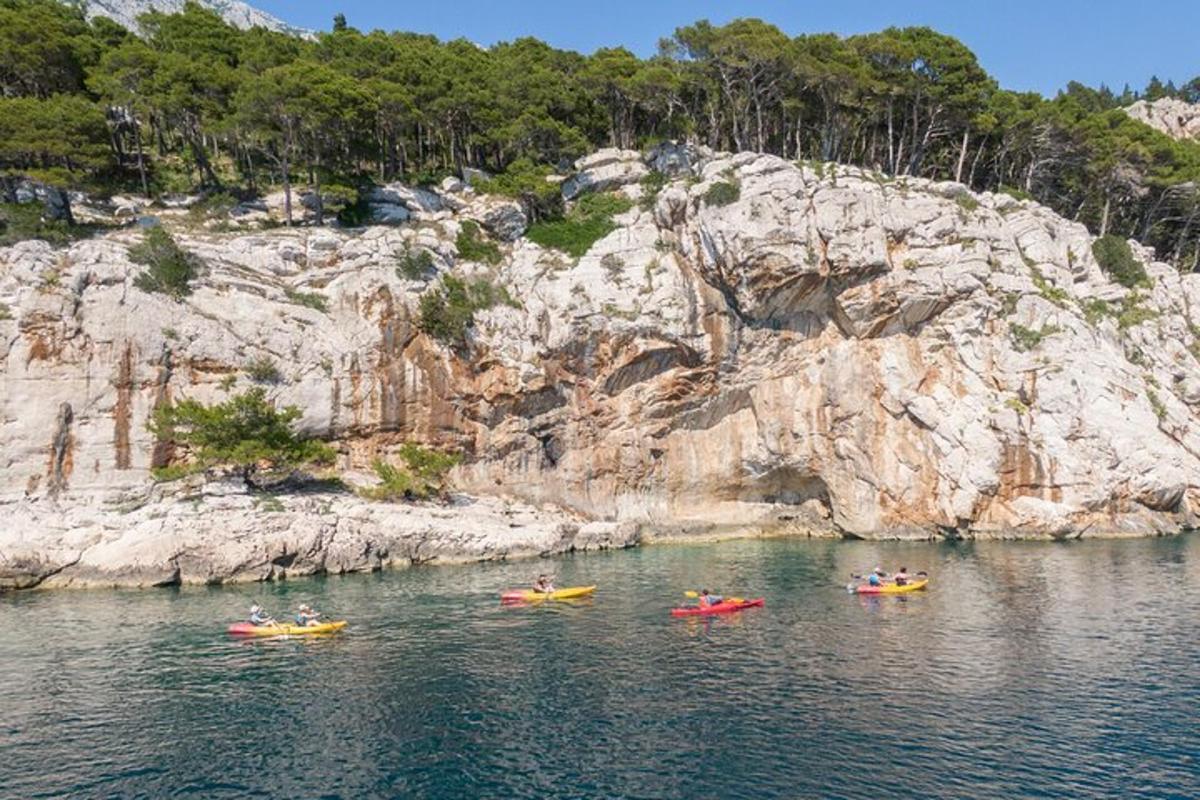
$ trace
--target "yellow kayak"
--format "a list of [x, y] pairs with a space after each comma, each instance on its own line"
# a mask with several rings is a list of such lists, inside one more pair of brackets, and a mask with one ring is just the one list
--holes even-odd
[[876, 586], [872, 586], [868, 584], [857, 586], [854, 590], [860, 594], [899, 594], [913, 592], [925, 589], [929, 581], [927, 578], [910, 582], [902, 586], [892, 583]]
[[342, 629], [347, 625], [347, 621], [336, 621], [312, 626], [301, 626], [290, 624], [280, 624], [265, 626], [256, 626], [249, 623], [236, 623], [230, 626], [229, 633], [237, 635], [253, 636], [316, 635], [333, 633]]
[[548, 600], [569, 600], [584, 597], [592, 594], [598, 588], [593, 585], [584, 587], [571, 587], [562, 589], [549, 593], [543, 593], [530, 590], [512, 590], [502, 593], [502, 602], [538, 602]]

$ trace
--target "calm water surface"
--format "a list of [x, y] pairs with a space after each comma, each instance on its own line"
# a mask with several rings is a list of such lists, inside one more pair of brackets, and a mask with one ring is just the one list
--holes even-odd
[[[761, 798], [905, 796], [943, 798], [1047, 797], [1200, 798], [1200, 537], [1167, 540], [1044, 544], [911, 545], [777, 540], [663, 547], [559, 559], [226, 588], [123, 592], [51, 592], [0, 598], [0, 797], [96, 797]], [[309, 641], [236, 641], [222, 632], [254, 600], [281, 611], [307, 600], [353, 624], [342, 636]], [[591, 603], [501, 609], [496, 594], [544, 569], [556, 572], [560, 585], [598, 583], [601, 588]], [[863, 599], [845, 592], [847, 574], [880, 563], [930, 571], [932, 591], [904, 598]], [[701, 587], [767, 597], [767, 607], [708, 622], [667, 617], [684, 589]]]

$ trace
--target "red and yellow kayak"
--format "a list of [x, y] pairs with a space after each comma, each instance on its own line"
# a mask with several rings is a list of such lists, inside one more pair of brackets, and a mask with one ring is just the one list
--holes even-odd
[[268, 626], [257, 626], [247, 622], [236, 623], [229, 626], [228, 632], [232, 635], [266, 637], [277, 636], [312, 635], [328, 634], [336, 632], [348, 625], [347, 621], [337, 621], [311, 626], [300, 626], [292, 624], [280, 624]]
[[576, 599], [588, 596], [596, 591], [596, 585], [580, 587], [570, 587], [547, 593], [538, 592], [533, 590], [510, 590], [502, 593], [501, 598], [503, 603], [539, 602], [549, 600], [555, 601]]
[[874, 586], [866, 584], [855, 587], [855, 592], [859, 594], [900, 594], [924, 590], [929, 582], [927, 578], [910, 582], [902, 586], [891, 583]]
[[764, 598], [747, 600], [736, 601], [726, 601], [706, 607], [693, 606], [673, 608], [670, 615], [677, 617], [692, 616], [705, 616], [732, 613], [738, 612], [748, 608], [765, 606]]

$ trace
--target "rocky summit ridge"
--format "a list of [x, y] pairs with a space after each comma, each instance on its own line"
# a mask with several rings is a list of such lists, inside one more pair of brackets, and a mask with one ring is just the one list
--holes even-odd
[[[356, 229], [311, 226], [238, 231], [235, 226], [278, 215], [278, 198], [241, 210], [217, 229], [174, 227], [179, 242], [205, 261], [206, 274], [183, 302], [139, 290], [128, 249], [142, 237], [133, 227], [57, 249], [33, 240], [0, 252], [0, 585], [215, 582], [420, 562], [626, 545], [641, 539], [701, 532], [763, 531], [853, 537], [1075, 537], [1170, 533], [1194, 526], [1200, 503], [1200, 275], [1182, 275], [1133, 242], [1132, 255], [1149, 279], [1135, 289], [1115, 283], [1097, 263], [1089, 231], [1028, 200], [832, 165], [669, 145], [650, 154], [607, 149], [580, 160], [562, 188], [569, 197], [614, 190], [636, 201], [579, 259], [533, 243], [522, 206], [449, 179], [439, 188], [379, 187], [368, 200], [378, 224]], [[284, 492], [265, 502], [233, 483], [194, 480], [154, 486], [149, 469], [166, 457], [145, 424], [155, 405], [185, 396], [213, 402], [250, 383], [245, 364], [266, 357], [283, 373], [270, 396], [303, 409], [302, 428], [333, 442], [350, 481], [407, 441], [463, 452], [452, 506], [380, 505], [348, 493]], [[513, 300], [481, 311], [463, 348], [432, 339], [417, 325], [419, 297], [449, 271], [503, 285]], [[494, 265], [464, 259], [457, 244], [469, 221], [489, 231], [502, 256]], [[431, 255], [429, 274], [407, 278], [399, 264], [420, 249]], [[119, 198], [102, 213], [142, 214], [136, 198]], [[642, 180], [653, 168], [669, 176], [660, 190]], [[296, 301], [315, 293], [321, 307]]]
[[1200, 104], [1193, 104], [1177, 98], [1165, 97], [1152, 101], [1140, 100], [1124, 109], [1130, 116], [1175, 139], [1195, 139], [1200, 141]]
[[[138, 30], [138, 17], [152, 11], [168, 14], [181, 13], [188, 0], [87, 0], [83, 4], [86, 16], [90, 19], [97, 17], [106, 17], [133, 31]], [[231, 25], [244, 29], [259, 27], [290, 34], [309, 36], [311, 32], [288, 24], [274, 16], [239, 0], [195, 0], [202, 6], [215, 12]]]

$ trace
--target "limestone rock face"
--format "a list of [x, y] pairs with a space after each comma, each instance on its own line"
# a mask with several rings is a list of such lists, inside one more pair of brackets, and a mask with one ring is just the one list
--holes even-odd
[[[82, 4], [89, 20], [102, 15], [133, 31], [138, 30], [138, 17], [151, 11], [166, 13], [180, 13], [185, 5], [185, 0], [87, 0]], [[239, 0], [199, 0], [201, 5], [219, 14], [226, 22], [239, 28], [263, 27], [273, 30], [312, 38], [311, 32], [287, 24], [273, 16]]]
[[1200, 104], [1191, 104], [1175, 98], [1167, 97], [1152, 102], [1141, 100], [1124, 109], [1130, 116], [1176, 139], [1200, 139]]
[[598, 151], [575, 162], [576, 172], [562, 183], [561, 191], [565, 200], [574, 200], [588, 192], [601, 192], [637, 183], [650, 172], [642, 159], [641, 154], [636, 151], [609, 148]]
[[[688, 531], [777, 530], [856, 537], [1007, 536], [1065, 537], [1170, 532], [1195, 523], [1200, 491], [1200, 275], [1182, 276], [1134, 243], [1155, 287], [1135, 294], [1109, 281], [1093, 259], [1089, 231], [1034, 203], [831, 165], [814, 170], [761, 154], [713, 154], [695, 163], [695, 177], [677, 180], [618, 218], [615, 229], [577, 260], [526, 241], [518, 203], [463, 192], [463, 208], [389, 227], [277, 229], [242, 235], [176, 232], [179, 241], [207, 263], [206, 274], [182, 303], [138, 289], [128, 249], [141, 235], [130, 229], [57, 250], [36, 241], [0, 250], [0, 515], [0, 570], [24, 580], [90, 581], [128, 567], [141, 583], [170, 579], [182, 553], [205, 553], [179, 575], [216, 580], [268, 574], [276, 558], [311, 552], [302, 563], [368, 568], [381, 548], [393, 554], [437, 518], [439, 553], [482, 558], [504, 546], [539, 552], [564, 536], [557, 523], [582, 521], [569, 546], [599, 546]], [[454, 487], [479, 503], [513, 502], [547, 515], [535, 539], [506, 538], [492, 522], [465, 521], [463, 506], [440, 510], [373, 505], [349, 496], [283, 496], [283, 515], [247, 511], [252, 498], [203, 499], [219, 523], [202, 523], [187, 503], [149, 490], [149, 469], [170, 459], [170, 444], [153, 440], [145, 422], [156, 405], [186, 396], [212, 403], [253, 384], [244, 367], [263, 357], [276, 363], [284, 379], [268, 388], [275, 401], [302, 409], [301, 428], [335, 443], [343, 470], [363, 470], [407, 440], [463, 452]], [[465, 347], [453, 349], [424, 335], [417, 326], [419, 297], [438, 277], [403, 278], [397, 260], [415, 247], [430, 252], [435, 272], [462, 271], [505, 287], [514, 302], [479, 311]], [[499, 242], [504, 258], [494, 269], [458, 258], [456, 236], [466, 218], [480, 220]], [[189, 526], [235, 530], [206, 551]], [[720, 206], [708, 190], [717, 182], [737, 184], [737, 199]], [[119, 514], [130, 496], [148, 496], [135, 518]], [[324, 297], [324, 311], [297, 302], [297, 292]]]
[[636, 527], [596, 523], [496, 499], [458, 499], [447, 505], [393, 505], [363, 502], [352, 495], [286, 497], [265, 502], [240, 487], [218, 482], [206, 486], [183, 484], [127, 496], [116, 506], [102, 509], [81, 505], [55, 510], [37, 506], [21, 507], [5, 521], [4, 545], [22, 555], [0, 559], [0, 591], [55, 586], [157, 586], [262, 581], [303, 575], [376, 571], [387, 567], [483, 560], [631, 546], [637, 542]]

